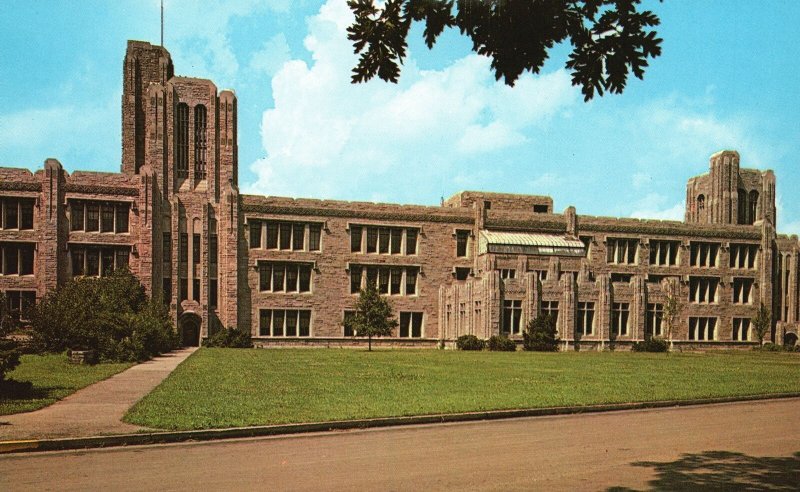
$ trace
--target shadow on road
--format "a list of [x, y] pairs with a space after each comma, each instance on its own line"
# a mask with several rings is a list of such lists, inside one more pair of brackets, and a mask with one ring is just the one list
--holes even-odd
[[[633, 466], [653, 468], [657, 477], [649, 482], [650, 490], [688, 491], [692, 490], [717, 491], [744, 490], [796, 491], [800, 485], [800, 452], [788, 457], [758, 457], [726, 451], [708, 451], [698, 454], [686, 454], [677, 460], [669, 462], [633, 462]], [[630, 491], [635, 490], [620, 486], [608, 488], [610, 492]]]

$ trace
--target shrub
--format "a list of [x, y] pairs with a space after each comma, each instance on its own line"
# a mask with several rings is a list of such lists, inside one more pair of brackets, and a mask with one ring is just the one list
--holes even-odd
[[479, 351], [484, 349], [485, 343], [483, 340], [479, 339], [474, 335], [461, 335], [456, 341], [456, 345], [459, 350], [472, 351]]
[[16, 326], [9, 312], [7, 301], [4, 294], [0, 291], [0, 385], [2, 385], [5, 379], [5, 375], [19, 365], [19, 360], [21, 353], [18, 346], [18, 342], [14, 339], [9, 337], [10, 334]]
[[175, 348], [180, 344], [165, 307], [158, 301], [148, 300], [143, 287], [135, 276], [126, 269], [119, 269], [109, 276], [100, 278], [78, 278], [47, 294], [33, 310], [32, 321], [34, 343], [41, 351], [60, 352], [67, 349], [80, 350], [95, 350], [100, 360], [117, 361], [142, 361]]
[[639, 342], [635, 342], [632, 347], [633, 352], [668, 352], [668, 342], [658, 337], [652, 337]]
[[233, 348], [252, 348], [253, 346], [250, 333], [236, 328], [223, 328], [211, 336], [203, 341], [203, 346], [208, 347]]
[[507, 337], [494, 335], [495, 336], [490, 337], [487, 343], [488, 351], [516, 351], [517, 346], [515, 342]]
[[554, 352], [559, 350], [559, 345], [560, 341], [557, 336], [556, 332], [555, 319], [549, 315], [538, 317], [529, 322], [523, 334], [524, 341], [523, 346], [524, 350], [531, 351], [545, 351]]

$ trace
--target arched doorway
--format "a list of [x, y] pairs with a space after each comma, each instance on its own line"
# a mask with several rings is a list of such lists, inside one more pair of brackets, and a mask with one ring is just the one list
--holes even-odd
[[791, 333], [786, 333], [784, 337], [784, 345], [789, 347], [793, 347], [797, 344], [798, 340], [798, 336], [796, 334], [789, 332]]
[[182, 346], [199, 346], [200, 342], [200, 332], [201, 320], [197, 315], [190, 313], [186, 313], [179, 319], [179, 333]]

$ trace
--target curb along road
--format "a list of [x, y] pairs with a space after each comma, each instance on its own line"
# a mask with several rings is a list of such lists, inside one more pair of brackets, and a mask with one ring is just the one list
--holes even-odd
[[461, 422], [541, 416], [547, 416], [659, 408], [794, 398], [800, 397], [800, 393], [781, 393], [776, 394], [666, 401], [608, 404], [581, 406], [502, 410], [476, 412], [351, 420], [232, 428], [114, 435], [51, 439], [6, 441], [0, 441], [0, 454], [112, 447], [185, 442], [286, 435], [315, 432], [454, 422]]

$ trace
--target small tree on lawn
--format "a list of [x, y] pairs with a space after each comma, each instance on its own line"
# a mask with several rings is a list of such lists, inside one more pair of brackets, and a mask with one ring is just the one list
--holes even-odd
[[9, 334], [15, 328], [15, 323], [11, 315], [7, 300], [4, 294], [0, 291], [0, 385], [5, 379], [5, 375], [19, 365], [20, 353], [18, 349], [18, 344], [15, 340], [8, 338]]
[[771, 327], [771, 313], [762, 302], [756, 314], [751, 320], [755, 334], [759, 341], [759, 345], [763, 345], [763, 339], [769, 331]]
[[683, 306], [676, 294], [670, 293], [667, 297], [663, 307], [663, 320], [667, 333], [667, 338], [669, 341], [671, 351], [673, 347], [673, 334], [674, 330], [678, 325], [680, 314], [683, 310]]
[[535, 318], [529, 322], [523, 335], [524, 340], [523, 349], [529, 351], [545, 351], [554, 352], [559, 350], [559, 346], [560, 340], [557, 336], [556, 329], [556, 321], [554, 317], [550, 315], [546, 315]]
[[381, 296], [372, 284], [368, 284], [366, 288], [361, 291], [357, 302], [354, 316], [347, 319], [348, 328], [351, 329], [356, 336], [368, 336], [368, 350], [371, 351], [371, 338], [374, 336], [389, 336], [394, 328], [398, 325], [397, 320], [392, 317], [392, 307], [389, 301]]

